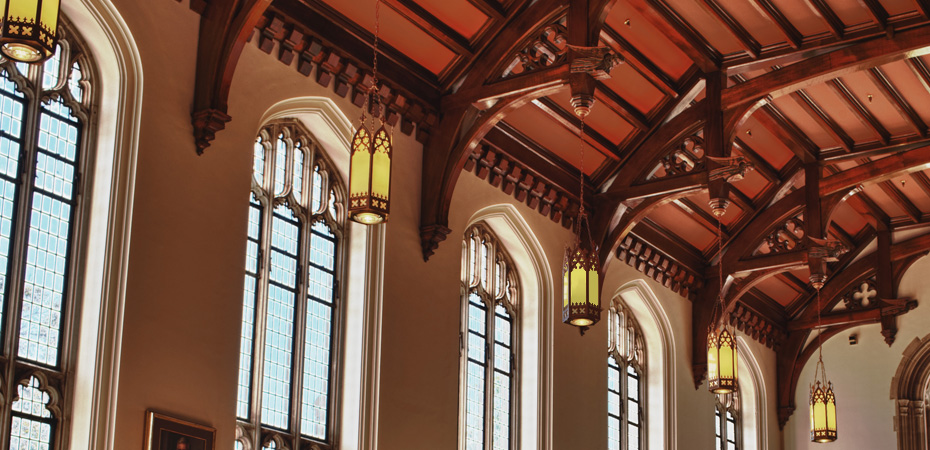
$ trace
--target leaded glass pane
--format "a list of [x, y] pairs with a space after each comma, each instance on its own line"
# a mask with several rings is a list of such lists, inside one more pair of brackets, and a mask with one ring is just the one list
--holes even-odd
[[265, 149], [263, 143], [262, 138], [258, 137], [255, 142], [253, 148], [253, 172], [255, 180], [260, 186], [264, 184], [265, 152]]
[[[323, 179], [320, 170], [320, 166], [315, 166], [312, 176], [312, 194], [311, 211], [315, 213], [320, 211], [323, 193]], [[332, 217], [335, 217], [334, 212]]]
[[16, 209], [19, 164], [22, 142], [22, 129], [24, 109], [24, 104], [21, 99], [23, 95], [16, 88], [14, 83], [7, 78], [5, 70], [0, 78], [0, 324], [3, 318], [3, 308], [6, 303], [7, 291], [7, 276], [9, 269], [9, 258], [11, 245], [13, 238], [13, 216]]
[[308, 295], [306, 325], [306, 338], [304, 354], [303, 389], [303, 404], [301, 420], [301, 433], [319, 439], [324, 439], [328, 420], [329, 382], [330, 374], [333, 310], [335, 266], [335, 237], [324, 222], [318, 221], [312, 226], [310, 256]]
[[44, 365], [58, 366], [59, 346], [72, 213], [73, 187], [76, 172], [75, 165], [78, 137], [78, 124], [70, 114], [70, 110], [58, 100], [43, 105], [40, 120], [36, 166], [30, 218], [18, 356]]
[[472, 293], [469, 298], [468, 313], [468, 343], [466, 351], [467, 364], [466, 369], [466, 449], [482, 450], [484, 445], [484, 420], [486, 367], [485, 342], [486, 318], [487, 312], [480, 298]]
[[234, 446], [234, 450], [244, 450], [244, 447], [241, 441], [235, 441]]
[[27, 385], [18, 385], [18, 398], [12, 405], [12, 417], [9, 449], [14, 450], [48, 450], [53, 442], [54, 426], [55, 422], [47, 408], [50, 399], [48, 394], [40, 389], [38, 380], [31, 376]]
[[293, 183], [293, 190], [295, 198], [299, 204], [302, 200], [304, 173], [304, 152], [299, 148], [299, 142], [294, 152]]
[[241, 329], [240, 358], [239, 364], [237, 400], [237, 417], [248, 420], [250, 413], [251, 385], [252, 371], [252, 357], [255, 313], [258, 278], [261, 215], [262, 209], [252, 194], [249, 210], [246, 258], [246, 271], [244, 285], [243, 308], [243, 321]]
[[283, 194], [285, 186], [287, 150], [287, 144], [284, 138], [283, 134], [280, 134], [276, 142], [275, 149], [275, 161], [274, 184], [274, 194], [279, 195]]
[[54, 54], [44, 62], [42, 78], [42, 89], [45, 90], [54, 88], [58, 83], [61, 65], [61, 55], [60, 46], [56, 46]]
[[73, 99], [78, 102], [83, 102], [84, 90], [80, 82], [83, 80], [83, 73], [79, 63], [75, 61], [72, 66], [70, 75], [68, 79], [68, 88]]
[[335, 257], [335, 237], [331, 232], [328, 226], [322, 221], [318, 221], [312, 226], [310, 255], [308, 293], [314, 299], [328, 303], [332, 303], [334, 295]]
[[511, 381], [511, 377], [507, 374], [496, 371], [494, 373], [493, 387], [494, 391], [493, 396], [494, 400], [493, 427], [493, 448], [496, 450], [502, 450], [509, 449], [510, 425]]

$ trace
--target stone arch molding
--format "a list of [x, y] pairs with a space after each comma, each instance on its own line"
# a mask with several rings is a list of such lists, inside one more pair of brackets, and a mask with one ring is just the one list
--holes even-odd
[[542, 246], [524, 218], [512, 204], [499, 204], [485, 207], [475, 212], [467, 221], [465, 229], [478, 222], [484, 222], [489, 226], [506, 248], [520, 276], [521, 290], [520, 319], [521, 331], [520, 414], [521, 418], [536, 418], [535, 424], [532, 420], [522, 420], [520, 426], [521, 448], [552, 449], [552, 415], [551, 411], [553, 359], [553, 323], [552, 308], [544, 301], [532, 302], [528, 299], [549, 299], [556, 295], [551, 267]]
[[902, 450], [928, 450], [930, 435], [928, 431], [928, 409], [930, 402], [927, 398], [927, 393], [930, 386], [930, 333], [921, 339], [915, 338], [904, 351], [902, 359], [892, 380], [891, 387], [891, 399], [895, 401], [895, 417], [894, 422], [897, 435], [897, 449]]
[[676, 370], [676, 347], [669, 318], [655, 294], [644, 279], [637, 279], [622, 285], [610, 298], [620, 297], [625, 305], [631, 310], [639, 323], [645, 342], [647, 395], [649, 407], [646, 415], [648, 448], [657, 449], [678, 450], [676, 410], [677, 398]]

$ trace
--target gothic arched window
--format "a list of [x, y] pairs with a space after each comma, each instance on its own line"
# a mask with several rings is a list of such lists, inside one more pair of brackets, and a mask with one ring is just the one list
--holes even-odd
[[741, 435], [739, 391], [731, 392], [733, 393], [717, 395], [715, 405], [715, 450], [738, 450], [741, 448], [740, 441]]
[[89, 185], [90, 178], [84, 168], [90, 167], [92, 133], [86, 133], [92, 120], [92, 100], [97, 94], [93, 85], [93, 68], [78, 37], [62, 23], [60, 40], [53, 57], [40, 64], [23, 64], [0, 59], [0, 321], [3, 341], [0, 359], [1, 401], [7, 424], [0, 428], [0, 448], [68, 449], [72, 390], [68, 375], [73, 373], [80, 300], [83, 234], [90, 211], [82, 194]]
[[335, 366], [341, 297], [340, 282], [344, 268], [344, 213], [343, 209], [344, 189], [338, 175], [314, 138], [297, 121], [282, 121], [263, 126], [254, 145], [252, 188], [249, 204], [244, 295], [237, 404], [240, 444], [247, 449], [272, 448], [276, 445], [297, 449], [312, 443], [320, 448], [332, 448], [335, 416]]
[[608, 450], [637, 450], [645, 448], [645, 435], [644, 431], [645, 410], [644, 367], [645, 359], [642, 333], [631, 312], [623, 303], [616, 299], [612, 302], [608, 315]]
[[469, 450], [516, 448], [516, 372], [517, 366], [515, 346], [519, 328], [516, 322], [519, 293], [517, 276], [513, 264], [498, 240], [484, 224], [475, 224], [466, 231], [463, 247], [462, 310], [462, 325], [460, 342], [462, 393], [460, 401], [463, 405], [460, 425], [464, 431], [460, 447]]

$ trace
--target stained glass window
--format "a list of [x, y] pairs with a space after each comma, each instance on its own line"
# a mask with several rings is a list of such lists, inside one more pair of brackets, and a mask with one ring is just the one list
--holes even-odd
[[739, 395], [738, 390], [728, 394], [717, 395], [715, 407], [715, 450], [737, 450], [741, 449], [740, 440], [741, 435], [740, 430]]
[[[337, 173], [312, 136], [296, 121], [283, 121], [264, 126], [253, 146], [253, 172], [246, 241], [246, 260], [237, 403], [237, 415], [243, 431], [256, 426], [283, 439], [291, 449], [314, 445], [328, 450], [333, 442], [331, 422], [334, 414], [333, 390], [335, 377], [333, 348], [336, 317], [339, 308], [340, 252], [344, 245], [340, 195], [344, 192]], [[249, 443], [249, 448], [276, 448], [274, 441]], [[243, 436], [255, 435], [244, 431]]]
[[[3, 448], [49, 450], [62, 448], [56, 440], [61, 414], [69, 415], [68, 374], [74, 370], [73, 361], [63, 345], [77, 331], [71, 322], [82, 315], [72, 308], [80, 289], [73, 276], [74, 268], [81, 267], [79, 245], [82, 237], [76, 232], [89, 211], [80, 195], [88, 181], [81, 176], [89, 155], [85, 154], [85, 126], [92, 118], [94, 67], [88, 60], [79, 37], [65, 27], [64, 36], [53, 57], [38, 65], [22, 64], [0, 59], [0, 325], [0, 352], [0, 378], [10, 381], [17, 391], [4, 396], [0, 407], [12, 412], [0, 435]], [[53, 409], [49, 409], [51, 399], [55, 399]]]
[[612, 302], [608, 318], [608, 412], [608, 450], [639, 450], [645, 448], [644, 425], [645, 415], [644, 386], [643, 378], [644, 370], [644, 348], [642, 335], [632, 313], [617, 298]]
[[514, 447], [516, 429], [515, 422], [515, 379], [516, 361], [514, 347], [517, 332], [516, 321], [517, 296], [516, 277], [506, 253], [490, 230], [481, 223], [467, 230], [463, 248], [463, 284], [467, 293], [463, 306], [462, 351], [462, 365], [464, 388], [463, 408], [464, 446], [466, 450], [506, 450]]

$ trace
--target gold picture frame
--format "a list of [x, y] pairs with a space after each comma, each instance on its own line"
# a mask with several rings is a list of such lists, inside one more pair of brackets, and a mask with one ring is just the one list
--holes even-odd
[[146, 414], [145, 423], [145, 443], [144, 450], [215, 450], [215, 437], [216, 429], [178, 419], [149, 410]]

